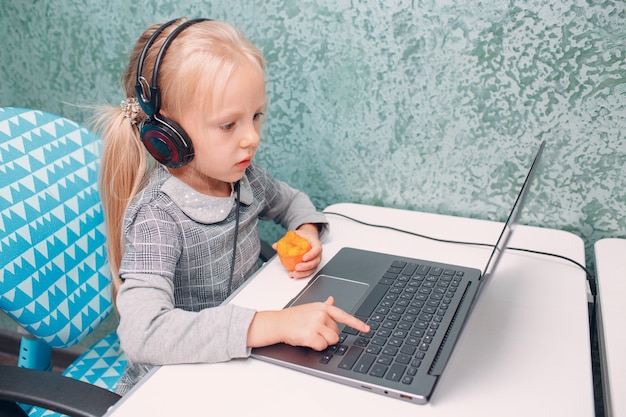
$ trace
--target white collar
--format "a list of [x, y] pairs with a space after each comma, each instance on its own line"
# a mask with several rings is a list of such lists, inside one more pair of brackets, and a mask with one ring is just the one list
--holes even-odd
[[[216, 197], [206, 195], [195, 190], [182, 181], [170, 174], [170, 177], [161, 185], [161, 191], [169, 196], [176, 205], [188, 216], [195, 221], [204, 224], [218, 223], [226, 219], [233, 207], [235, 202], [235, 192], [231, 184], [231, 194], [227, 197]], [[240, 180], [240, 201], [242, 204], [249, 205], [253, 203], [253, 194], [250, 184], [246, 175]]]

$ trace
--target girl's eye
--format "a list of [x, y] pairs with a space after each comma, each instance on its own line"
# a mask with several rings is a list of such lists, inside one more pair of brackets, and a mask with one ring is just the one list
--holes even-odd
[[264, 115], [264, 113], [260, 112], [256, 113], [255, 112], [254, 119], [255, 120], [260, 120]]
[[221, 129], [225, 131], [230, 131], [235, 125], [235, 123], [230, 122], [232, 123], [227, 123], [220, 126]]

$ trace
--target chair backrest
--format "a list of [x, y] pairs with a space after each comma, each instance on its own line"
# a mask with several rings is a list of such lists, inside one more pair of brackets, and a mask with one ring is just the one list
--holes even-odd
[[16, 108], [0, 108], [0, 308], [30, 333], [53, 347], [68, 347], [76, 344], [106, 318], [112, 309], [110, 270], [106, 259], [104, 218], [98, 189], [98, 179], [100, 140], [95, 134], [68, 119], [40, 111]]

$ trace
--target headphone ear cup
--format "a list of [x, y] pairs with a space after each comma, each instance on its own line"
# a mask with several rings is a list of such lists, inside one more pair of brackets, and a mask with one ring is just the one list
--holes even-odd
[[190, 163], [194, 156], [194, 152], [192, 143], [186, 132], [175, 122], [159, 114], [155, 114], [142, 122], [139, 127], [141, 139], [148, 152], [159, 162], [169, 168], [178, 168]]

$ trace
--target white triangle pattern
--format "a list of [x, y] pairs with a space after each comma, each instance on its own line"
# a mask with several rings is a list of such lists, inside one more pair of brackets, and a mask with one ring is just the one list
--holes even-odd
[[44, 112], [11, 108], [0, 108], [0, 252], [15, 254], [1, 259], [0, 307], [35, 335], [45, 338], [51, 345], [61, 347], [74, 345], [111, 311], [110, 271], [106, 264], [104, 222], [97, 187], [97, 172], [99, 168], [99, 139], [89, 131], [70, 121]]

